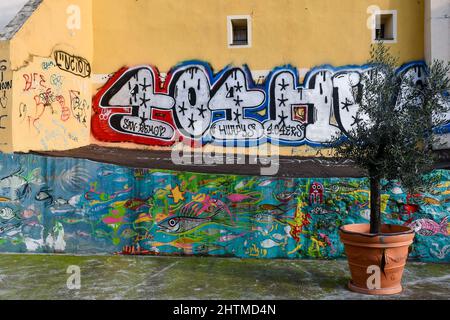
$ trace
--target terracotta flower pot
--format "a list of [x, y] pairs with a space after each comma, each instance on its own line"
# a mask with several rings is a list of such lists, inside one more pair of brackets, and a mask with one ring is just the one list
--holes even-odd
[[[408, 227], [393, 225], [382, 225], [382, 234], [370, 234], [370, 225], [366, 224], [355, 224], [341, 227], [340, 232], [341, 241], [344, 243], [352, 279], [349, 284], [350, 290], [360, 293], [375, 295], [386, 295], [397, 294], [402, 292], [401, 280], [409, 252], [409, 248], [413, 241], [415, 235], [413, 230]], [[374, 266], [379, 267], [380, 273], [380, 285], [378, 289], [372, 289], [373, 283]]]

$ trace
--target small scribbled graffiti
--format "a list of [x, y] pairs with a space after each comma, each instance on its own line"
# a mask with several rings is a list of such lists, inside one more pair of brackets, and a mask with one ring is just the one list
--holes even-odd
[[[256, 177], [135, 169], [74, 159], [58, 159], [29, 155], [1, 155], [0, 182], [0, 252], [57, 252], [86, 254], [97, 253], [140, 255], [196, 255], [296, 259], [307, 258], [330, 259], [342, 257], [344, 249], [338, 238], [339, 226], [352, 223], [367, 223], [370, 217], [368, 179], [305, 179]], [[450, 172], [442, 170], [431, 173], [439, 182], [431, 191], [418, 194], [406, 194], [398, 183], [383, 183], [382, 209], [385, 222], [409, 226], [417, 232], [411, 256], [422, 261], [450, 262]]]
[[23, 151], [34, 149], [46, 150], [53, 149], [67, 149], [78, 147], [83, 141], [87, 141], [90, 133], [90, 106], [91, 94], [89, 78], [90, 68], [83, 59], [57, 51], [53, 58], [34, 57], [33, 61], [15, 74], [20, 92], [17, 103], [19, 108], [17, 125], [14, 129], [28, 134], [28, 139], [24, 140], [19, 148]]

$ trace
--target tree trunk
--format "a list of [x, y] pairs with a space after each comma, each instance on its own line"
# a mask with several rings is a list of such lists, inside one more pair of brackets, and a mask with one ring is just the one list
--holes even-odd
[[380, 178], [376, 175], [370, 175], [370, 189], [371, 193], [370, 200], [371, 211], [370, 222], [370, 233], [377, 234], [381, 232], [381, 197], [380, 182]]

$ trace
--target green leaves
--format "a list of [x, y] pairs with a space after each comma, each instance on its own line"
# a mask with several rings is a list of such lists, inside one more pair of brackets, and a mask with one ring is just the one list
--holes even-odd
[[[424, 75], [418, 79], [417, 74], [406, 72], [398, 72], [398, 59], [394, 57], [382, 42], [371, 46], [371, 57], [369, 62], [373, 67], [364, 74], [362, 80], [363, 91], [359, 111], [357, 115], [359, 120], [347, 134], [348, 139], [335, 148], [338, 156], [353, 160], [357, 165], [368, 170], [371, 176], [393, 180], [399, 180], [405, 188], [413, 192], [427, 184], [424, 174], [431, 170], [435, 161], [432, 147], [436, 140], [433, 130], [447, 122], [445, 115], [449, 110], [449, 103], [443, 95], [450, 90], [450, 82], [447, 76], [450, 71], [450, 65], [440, 61], [436, 61], [428, 68], [423, 68]], [[336, 142], [342, 137], [334, 137]]]

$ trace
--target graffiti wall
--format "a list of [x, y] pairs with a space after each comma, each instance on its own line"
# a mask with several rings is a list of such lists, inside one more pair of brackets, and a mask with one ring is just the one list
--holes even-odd
[[[343, 256], [343, 247], [338, 238], [338, 226], [350, 223], [367, 223], [370, 216], [368, 184], [367, 179], [297, 179], [203, 174], [195, 173], [133, 169], [83, 160], [49, 158], [30, 155], [0, 155], [0, 252], [110, 253], [164, 255], [196, 255], [229, 256], [245, 258], [318, 258], [331, 259]], [[412, 226], [418, 233], [410, 256], [423, 261], [450, 262], [450, 226], [448, 220], [450, 213], [450, 172], [438, 170], [432, 174], [439, 182], [432, 190], [419, 194], [408, 194], [396, 183], [383, 184], [382, 208], [386, 222]]]
[[[92, 131], [95, 138], [101, 141], [118, 142], [133, 142], [146, 145], [169, 146], [179, 141], [197, 142], [201, 145], [212, 143], [220, 145], [230, 142], [242, 146], [249, 146], [269, 142], [290, 146], [324, 146], [332, 138], [351, 129], [359, 120], [357, 114], [361, 100], [365, 76], [372, 74], [370, 66], [357, 66], [338, 68], [327, 66], [315, 68], [307, 74], [302, 85], [296, 69], [290, 66], [276, 68], [267, 77], [263, 83], [255, 84], [249, 68], [228, 67], [215, 75], [209, 65], [203, 62], [193, 61], [176, 66], [162, 79], [157, 69], [150, 66], [141, 66], [123, 69], [116, 73], [94, 98], [94, 113], [92, 123]], [[424, 63], [411, 63], [402, 67], [398, 71], [402, 76], [411, 78], [418, 83], [424, 81], [425, 75]]]
[[13, 85], [12, 84], [12, 73], [10, 69], [9, 50], [4, 44], [0, 44], [0, 150], [7, 151], [11, 151], [12, 146], [11, 145], [11, 119], [9, 118], [11, 106]]
[[90, 64], [86, 59], [61, 51], [55, 51], [52, 57], [48, 58], [34, 57], [27, 66], [14, 73], [14, 105], [18, 107], [13, 109], [14, 145], [14, 151], [43, 150], [62, 150], [74, 148], [89, 144], [90, 132], [91, 102]]

